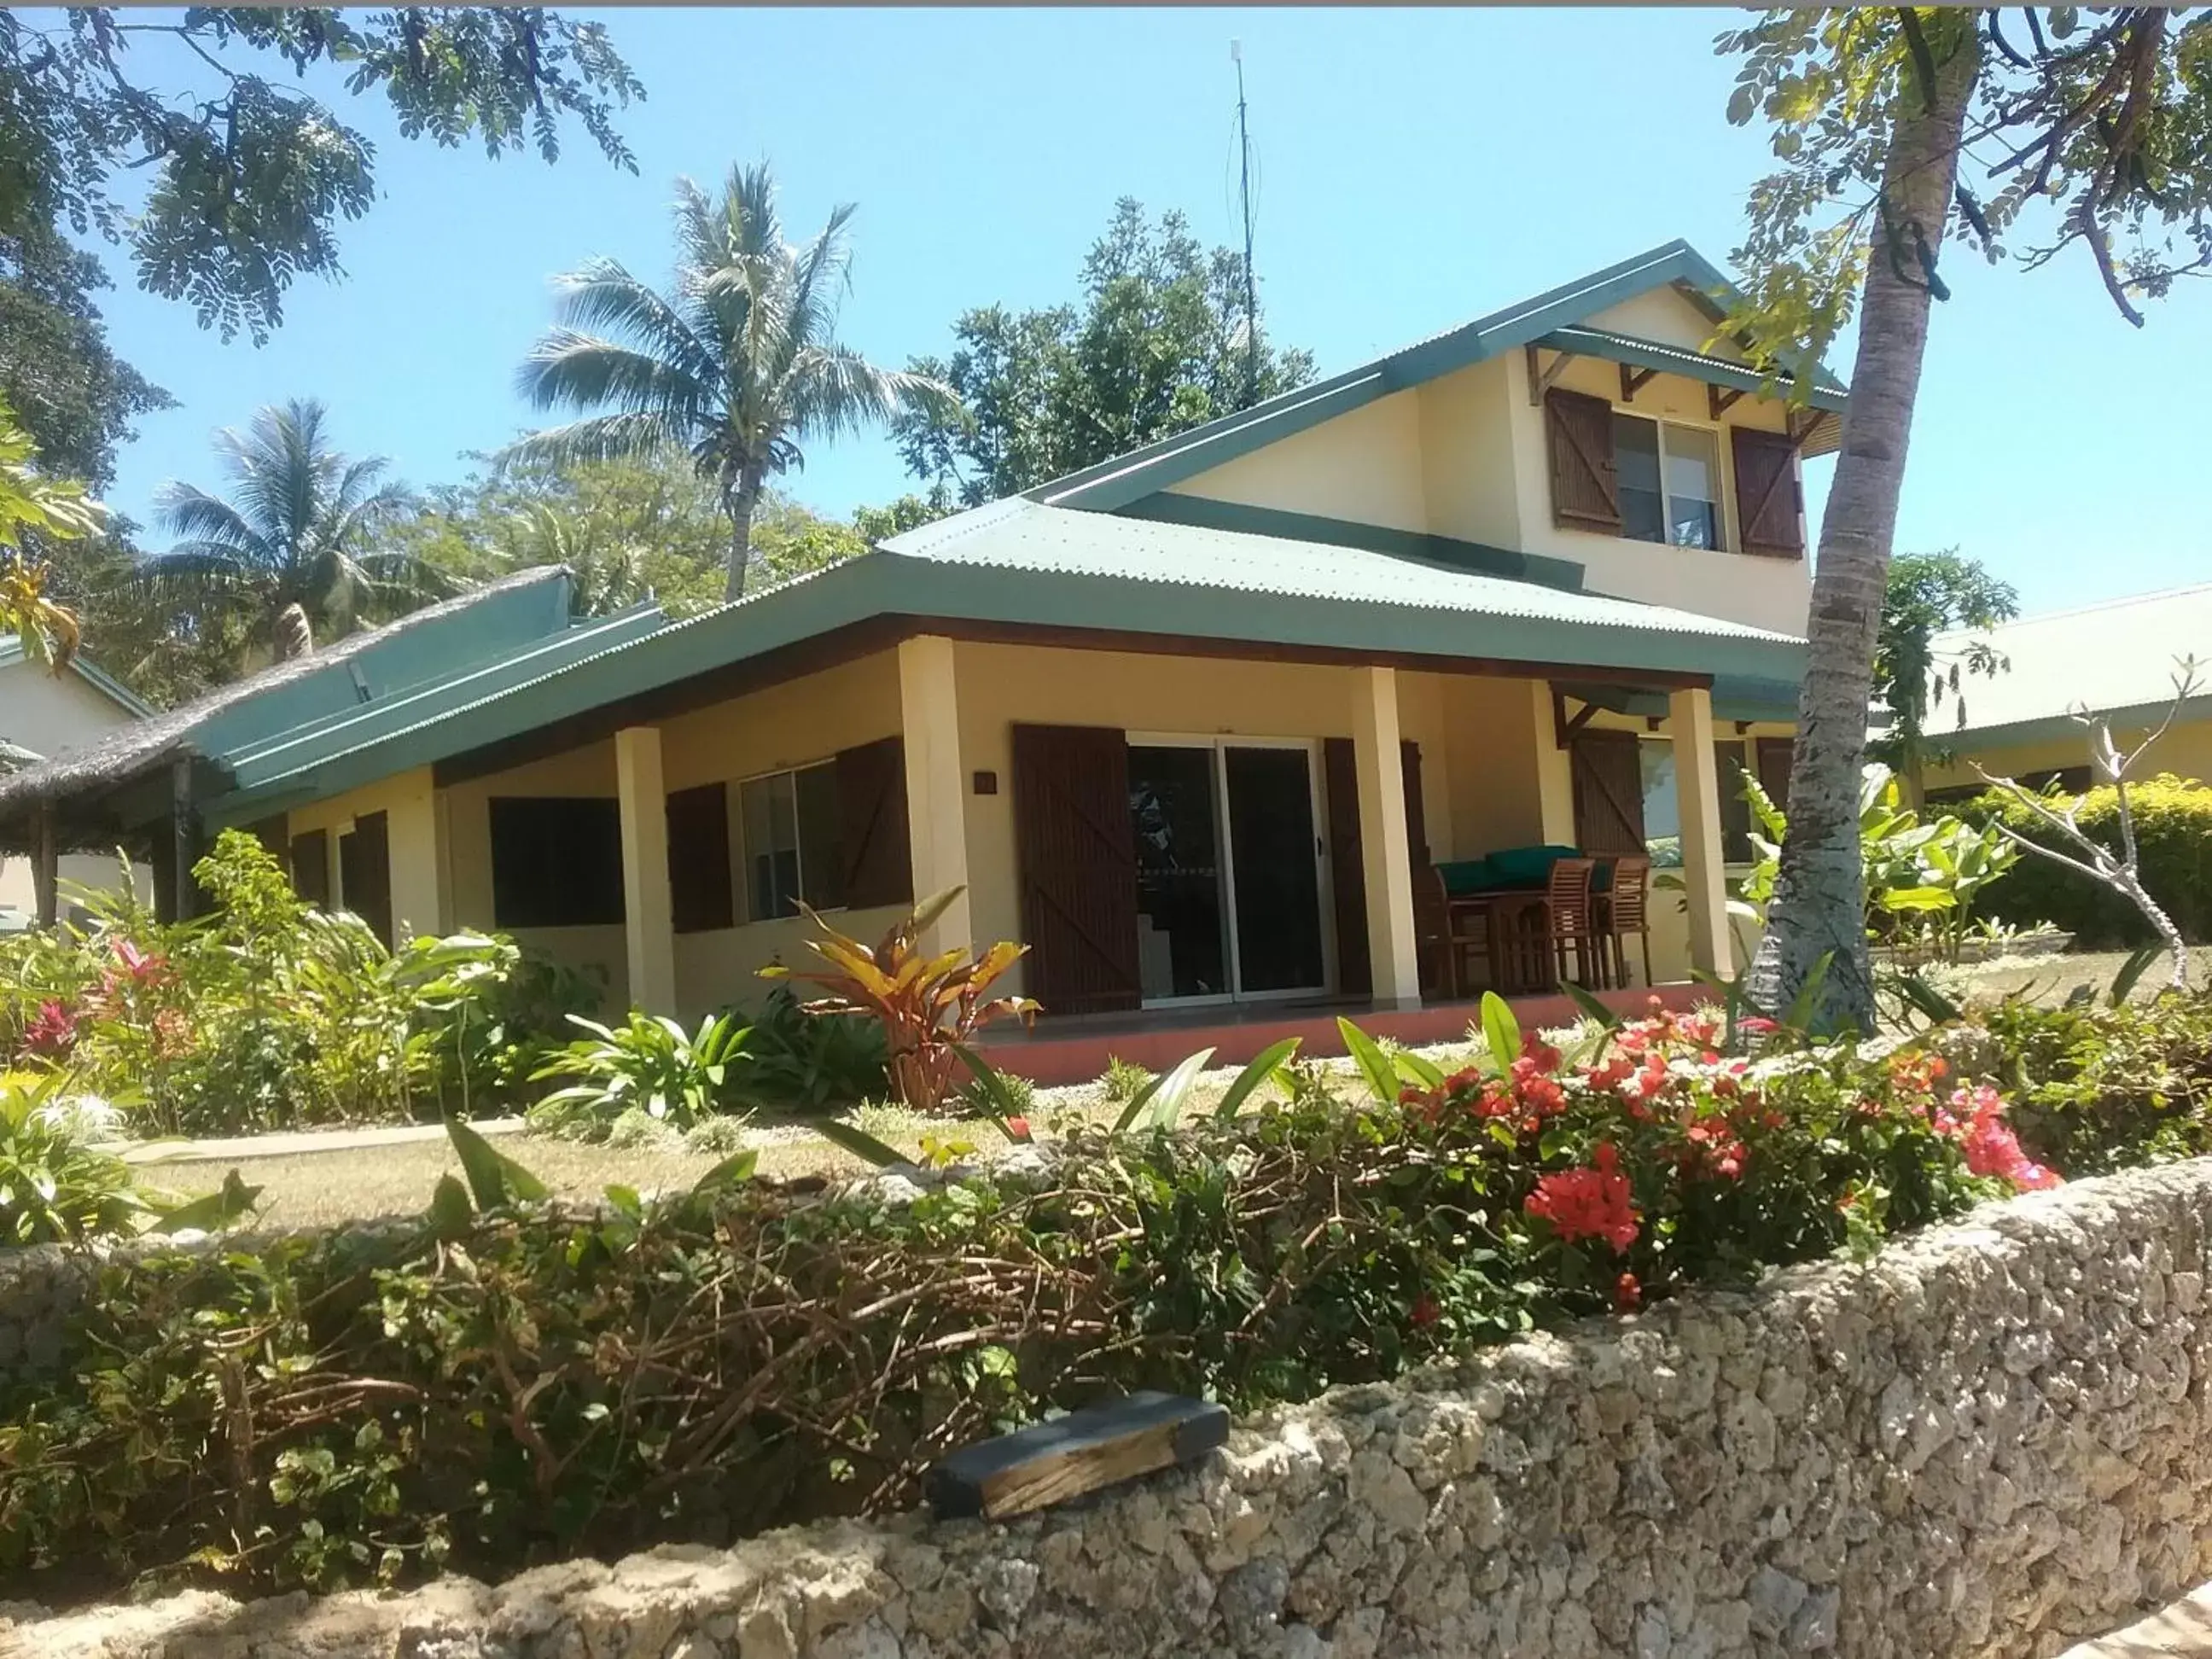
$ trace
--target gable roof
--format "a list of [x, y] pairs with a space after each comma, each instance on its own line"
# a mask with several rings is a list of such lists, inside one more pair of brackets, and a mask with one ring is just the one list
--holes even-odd
[[[212, 805], [230, 823], [341, 793], [397, 772], [466, 755], [583, 716], [615, 726], [637, 717], [619, 706], [842, 630], [866, 629], [867, 649], [879, 649], [901, 633], [974, 630], [988, 638], [1111, 636], [1115, 650], [1176, 652], [1196, 637], [1271, 652], [1420, 659], [1574, 664], [1627, 675], [1717, 677], [1761, 708], [1794, 699], [1803, 643], [1790, 636], [1697, 614], [1488, 574], [1444, 561], [1218, 528], [1054, 508], [1016, 497], [894, 537], [873, 551], [731, 604], [574, 655], [556, 652], [509, 671], [443, 682], [404, 705], [296, 745], [288, 741], [235, 757], [237, 792]], [[586, 740], [570, 729], [563, 745]]]
[[[149, 718], [156, 712], [154, 708], [80, 652], [71, 656], [66, 670], [135, 718]], [[19, 638], [0, 639], [0, 668], [26, 661], [26, 653]]]
[[[1109, 512], [1334, 416], [1522, 346], [1538, 344], [1638, 295], [1670, 286], [1717, 325], [1740, 294], [1725, 273], [1680, 239], [1353, 368], [1026, 491], [1030, 500], [1048, 505]], [[1753, 390], [1761, 382], [1756, 372], [1718, 358], [1599, 330], [1583, 330], [1594, 353], [1601, 343], [1616, 350], [1634, 347], [1664, 356], [1665, 361], [1641, 364]], [[1815, 407], [1841, 409], [1846, 392], [1842, 385], [1821, 368], [1808, 398]]]
[[0, 778], [0, 813], [27, 803], [127, 781], [181, 753], [202, 757], [360, 705], [566, 626], [571, 580], [565, 568], [548, 567], [518, 572], [378, 628], [347, 636], [300, 658], [284, 661], [171, 709], [118, 727], [99, 740]]
[[[2212, 672], [2212, 583], [2100, 602], [2014, 621], [1987, 630], [1958, 630], [1936, 636], [1933, 647], [1941, 654], [1956, 654], [1972, 640], [1987, 640], [2010, 665], [1993, 677], [1970, 676], [1961, 682], [1967, 725], [1954, 730], [1949, 704], [1934, 714], [1930, 736], [1947, 748], [1969, 751], [2081, 733], [2067, 712], [2077, 704], [2117, 718], [2118, 725], [2156, 725], [2173, 702], [2176, 659], [2192, 655]], [[2212, 690], [2205, 690], [2184, 709], [2185, 719], [2212, 718]]]

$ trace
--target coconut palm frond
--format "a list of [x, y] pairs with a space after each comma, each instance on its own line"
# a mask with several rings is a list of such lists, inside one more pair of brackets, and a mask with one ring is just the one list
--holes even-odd
[[720, 360], [684, 312], [616, 261], [596, 258], [557, 280], [562, 293], [558, 313], [564, 326], [579, 336], [607, 337], [650, 356], [703, 385], [711, 385], [720, 374]]
[[889, 422], [910, 407], [927, 407], [953, 398], [950, 389], [926, 376], [877, 367], [846, 347], [833, 344], [806, 348], [794, 363], [785, 392], [793, 430], [803, 438], [849, 436]]
[[557, 467], [648, 456], [672, 448], [688, 451], [691, 447], [681, 421], [656, 411], [638, 411], [587, 417], [533, 434], [517, 441], [506, 453], [518, 459], [539, 460]]

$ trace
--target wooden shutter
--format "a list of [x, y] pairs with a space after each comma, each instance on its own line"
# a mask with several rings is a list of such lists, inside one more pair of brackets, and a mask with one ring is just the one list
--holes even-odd
[[1546, 410], [1554, 521], [1557, 526], [1618, 536], [1623, 532], [1613, 442], [1612, 405], [1604, 398], [1554, 388], [1546, 393]]
[[1639, 740], [1630, 732], [1586, 730], [1573, 738], [1570, 749], [1576, 834], [1578, 848], [1585, 854], [1641, 854], [1646, 851]]
[[727, 785], [719, 781], [669, 793], [666, 799], [667, 845], [672, 932], [684, 933], [727, 928], [735, 925], [734, 892], [730, 843]]
[[292, 838], [289, 846], [289, 865], [293, 885], [300, 898], [316, 908], [328, 909], [330, 896], [329, 836], [327, 830], [307, 830]]
[[896, 735], [840, 751], [835, 759], [842, 854], [844, 902], [851, 908], [912, 903], [918, 896], [914, 892], [902, 738]]
[[380, 811], [357, 817], [353, 830], [341, 836], [338, 844], [343, 907], [363, 921], [389, 949], [394, 943], [387, 818]]
[[1422, 782], [1422, 763], [1419, 744], [1412, 740], [1401, 740], [1401, 769], [1411, 863], [1416, 876], [1434, 862], [1425, 832], [1425, 816]]
[[1012, 726], [1012, 796], [1024, 939], [1030, 947], [1024, 969], [1025, 988], [1052, 1014], [1135, 1009], [1142, 998], [1138, 950], [1137, 864], [1130, 815], [1127, 741], [1120, 729], [1018, 725]]
[[1805, 551], [1802, 525], [1802, 501], [1796, 477], [1795, 444], [1784, 434], [1739, 427], [1731, 428], [1737, 515], [1743, 552], [1776, 557], [1801, 558]]
[[1790, 777], [1794, 760], [1794, 741], [1792, 738], [1759, 738], [1754, 744], [1754, 769], [1761, 787], [1778, 808], [1786, 813], [1788, 807]]
[[1360, 830], [1356, 749], [1350, 738], [1329, 738], [1323, 742], [1328, 844], [1338, 959], [1338, 991], [1351, 997], [1370, 994], [1372, 982], [1364, 897], [1364, 856]]

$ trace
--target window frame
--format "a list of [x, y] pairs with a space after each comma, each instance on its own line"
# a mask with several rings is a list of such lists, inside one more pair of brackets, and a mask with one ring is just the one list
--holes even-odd
[[[1732, 449], [1728, 422], [1715, 423], [1644, 413], [1616, 403], [1613, 406], [1613, 418], [1638, 420], [1654, 426], [1662, 525], [1672, 525], [1673, 516], [1668, 473], [1667, 428], [1676, 427], [1705, 434], [1712, 443], [1711, 469], [1716, 493], [1713, 499], [1717, 520], [1718, 544], [1708, 549], [1677, 544], [1664, 537], [1656, 541], [1632, 535], [1626, 531], [1625, 509], [1619, 538], [1689, 553], [1734, 553], [1740, 550], [1734, 525]], [[1616, 462], [1616, 493], [1625, 488], [1619, 483]]]
[[[834, 753], [819, 759], [763, 769], [726, 780], [724, 786], [732, 792], [733, 810], [730, 815], [730, 830], [739, 890], [736, 896], [740, 915], [734, 927], [742, 927], [793, 920], [800, 914], [795, 910], [787, 915], [756, 915], [753, 912], [755, 892], [745, 794], [747, 787], [786, 776], [791, 779], [794, 863], [798, 898], [805, 900], [808, 884], [806, 853], [799, 804], [799, 776], [803, 773], [824, 769], [830, 773], [834, 791], [839, 760]], [[835, 914], [849, 908], [842, 890], [844, 871], [836, 872], [841, 888], [836, 902], [811, 906], [819, 914]]]

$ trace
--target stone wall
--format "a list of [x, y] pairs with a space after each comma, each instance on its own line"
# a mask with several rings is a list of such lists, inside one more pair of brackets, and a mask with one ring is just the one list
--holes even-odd
[[1795, 1269], [1753, 1295], [1689, 1297], [1637, 1319], [1522, 1343], [1398, 1386], [1353, 1389], [1246, 1424], [1210, 1464], [1010, 1525], [843, 1522], [763, 1537], [727, 1553], [681, 1549], [528, 1573], [495, 1589], [451, 1580], [406, 1595], [234, 1604], [205, 1594], [0, 1628], [0, 1651], [137, 1659], [923, 1659], [1173, 1656], [1296, 1659], [1629, 1655], [1659, 1659], [1827, 1652], [1900, 1658], [2053, 1653], [2212, 1573], [2212, 1429], [2203, 1380], [2212, 1329], [2204, 1295], [2212, 1159], [2029, 1195], [1887, 1251], [1871, 1267]]

